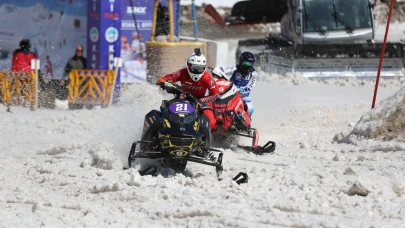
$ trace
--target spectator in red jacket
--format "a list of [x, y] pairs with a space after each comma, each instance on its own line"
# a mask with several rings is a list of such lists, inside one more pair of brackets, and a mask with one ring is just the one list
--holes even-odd
[[[37, 59], [37, 55], [29, 50], [31, 49], [30, 40], [26, 39], [22, 39], [19, 44], [20, 48], [15, 50], [13, 54], [12, 65], [11, 69], [12, 71], [21, 72], [32, 72], [31, 66], [31, 62], [33, 59]], [[39, 83], [39, 88], [43, 90], [45, 90], [46, 86], [46, 84], [42, 77], [41, 71], [39, 69], [38, 73]]]
[[[157, 84], [166, 81], [181, 82], [181, 87], [184, 92], [189, 92], [197, 98], [202, 98], [207, 95], [207, 91], [211, 95], [215, 95], [215, 83], [213, 79], [210, 74], [206, 72], [206, 59], [204, 55], [198, 52], [191, 54], [188, 58], [187, 63], [187, 67], [179, 70], [171, 74], [168, 74], [158, 79]], [[207, 116], [210, 121], [210, 125], [211, 129], [215, 129], [216, 121], [212, 111], [210, 107], [206, 105], [203, 105], [202, 112]]]
[[20, 41], [20, 48], [14, 51], [13, 56], [12, 62], [12, 66], [11, 70], [13, 71], [24, 72], [30, 72], [32, 71], [31, 66], [31, 60], [36, 59], [36, 57], [34, 53], [30, 51], [31, 45], [30, 46], [30, 41], [27, 39], [25, 39]]

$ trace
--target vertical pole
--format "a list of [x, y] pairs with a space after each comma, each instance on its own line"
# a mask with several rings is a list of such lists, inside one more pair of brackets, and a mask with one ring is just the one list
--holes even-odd
[[180, 19], [181, 9], [180, 0], [176, 0], [177, 4], [176, 13], [176, 26], [175, 33], [176, 37], [179, 37], [180, 35]]
[[38, 107], [38, 98], [39, 94], [38, 90], [39, 86], [39, 72], [38, 74], [39, 66], [39, 60], [35, 59], [35, 64], [34, 62], [35, 66], [34, 68], [35, 72], [35, 98], [34, 109], [35, 111]]
[[158, 4], [159, 4], [158, 0], [155, 0], [154, 8], [153, 13], [152, 25], [151, 34], [150, 40], [153, 41], [155, 40], [156, 26], [157, 16], [157, 12]]
[[194, 34], [196, 42], [198, 39], [198, 34], [197, 19], [196, 11], [195, 0], [192, 0], [192, 17], [194, 29]]
[[372, 106], [372, 110], [375, 106], [376, 98], [377, 94], [381, 70], [385, 52], [386, 44], [389, 28], [392, 12], [393, 6], [395, 2], [395, 0], [391, 0], [390, 8], [387, 23], [386, 28], [383, 45], [382, 48], [380, 58], [378, 70], [375, 87], [373, 99]]
[[174, 21], [173, 17], [174, 19], [173, 4], [173, 0], [169, 0], [168, 2], [169, 6], [169, 13], [170, 29], [169, 42], [174, 42]]
[[121, 58], [115, 58], [116, 62], [115, 64], [115, 68], [113, 78], [113, 84], [111, 89], [110, 96], [109, 106], [111, 106], [113, 102], [114, 93], [116, 85], [116, 81], [119, 67], [120, 67], [121, 63]]

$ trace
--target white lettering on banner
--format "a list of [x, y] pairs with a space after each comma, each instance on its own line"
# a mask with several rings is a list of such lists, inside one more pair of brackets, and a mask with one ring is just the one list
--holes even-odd
[[97, 65], [96, 67], [97, 56], [94, 52], [92, 55], [92, 60], [91, 58], [92, 64], [91, 62], [92, 69], [96, 69]]
[[93, 0], [93, 10], [94, 12], [97, 11], [96, 7], [97, 1], [98, 0]]
[[92, 50], [93, 52], [97, 52], [97, 46], [96, 45], [92, 45]]
[[127, 7], [127, 14], [133, 14], [131, 13], [140, 14], [146, 14], [146, 11], [147, 7]]
[[[152, 21], [138, 21], [137, 23], [138, 29], [143, 30], [147, 30], [151, 28], [152, 26]], [[122, 21], [121, 26], [122, 29], [127, 30], [131, 30], [136, 27], [135, 26], [134, 22], [130, 21]]]
[[114, 12], [114, 6], [115, 0], [109, 0], [110, 4], [110, 12]]
[[114, 45], [109, 45], [109, 51], [108, 66], [109, 70], [113, 70], [114, 66]]

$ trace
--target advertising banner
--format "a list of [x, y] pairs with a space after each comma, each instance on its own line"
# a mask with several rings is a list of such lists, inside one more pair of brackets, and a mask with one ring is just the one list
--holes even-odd
[[[121, 56], [123, 60], [123, 65], [121, 69], [121, 83], [132, 83], [138, 81], [146, 81], [146, 64], [154, 64], [146, 62], [146, 49], [145, 42], [150, 40], [152, 25], [154, 1], [150, 0], [122, 0], [121, 17], [121, 32], [120, 36], [121, 44]], [[168, 7], [168, 0], [161, 0], [161, 7]], [[176, 11], [176, 1], [173, 1], [174, 11], [174, 16]], [[135, 22], [136, 21], [137, 28], [136, 29]]]
[[[101, 14], [100, 33], [102, 38], [100, 44], [102, 48], [107, 51], [101, 52], [101, 56], [100, 69], [105, 69], [114, 70], [114, 57], [120, 57], [120, 42], [119, 38], [121, 27], [120, 15], [121, 11], [121, 0], [100, 0], [101, 6]], [[117, 84], [119, 84], [119, 76], [118, 78]]]
[[120, 16], [121, 6], [121, 1], [117, 0], [88, 0], [88, 21], [87, 28], [88, 32], [87, 47], [87, 52], [89, 57], [88, 66], [89, 69], [93, 69], [114, 70], [114, 57], [120, 57], [120, 44], [119, 35], [121, 28]]
[[101, 6], [98, 1], [88, 1], [87, 16], [87, 28], [88, 32], [87, 47], [87, 69], [99, 69], [100, 67], [100, 14], [100, 10]]
[[[121, 56], [123, 61], [123, 65], [121, 69], [121, 83], [132, 83], [138, 81], [146, 81], [146, 50], [145, 41], [149, 41], [152, 24], [154, 1], [136, 0], [122, 0], [121, 17], [122, 22], [120, 39], [121, 43]], [[136, 30], [135, 21], [136, 19], [138, 31]]]
[[[87, 0], [88, 8], [87, 12], [88, 16], [87, 32], [88, 36], [87, 43], [87, 56], [89, 56], [87, 63], [87, 69], [114, 70], [114, 58], [120, 57], [120, 41], [119, 36], [121, 28], [121, 22], [120, 18], [121, 8], [121, 0]], [[120, 79], [119, 70], [116, 81], [115, 94], [114, 98], [118, 96], [120, 87]]]

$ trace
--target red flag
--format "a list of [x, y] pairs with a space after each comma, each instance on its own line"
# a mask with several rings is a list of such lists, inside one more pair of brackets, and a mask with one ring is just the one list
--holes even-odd
[[204, 8], [206, 9], [204, 9], [206, 13], [210, 15], [216, 22], [217, 23], [223, 28], [226, 26], [224, 25], [226, 25], [224, 20], [219, 14], [214, 7], [210, 4], [209, 4]]

